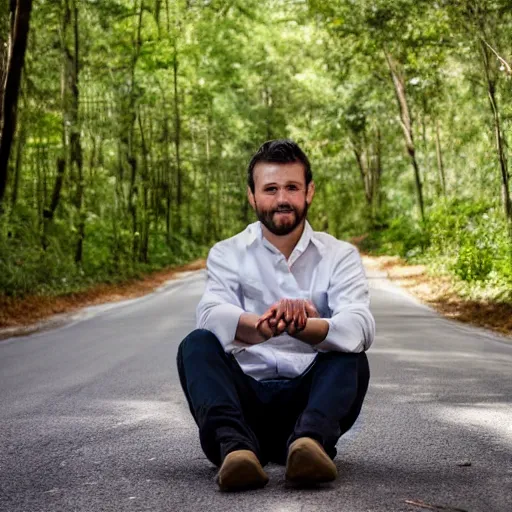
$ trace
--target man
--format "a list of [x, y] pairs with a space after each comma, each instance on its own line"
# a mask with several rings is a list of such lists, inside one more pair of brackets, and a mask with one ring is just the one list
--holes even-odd
[[235, 236], [214, 245], [208, 254], [206, 289], [197, 308], [197, 328], [182, 341], [178, 354], [178, 366], [181, 384], [199, 430], [201, 446], [209, 460], [220, 468], [216, 478], [220, 489], [228, 491], [262, 487], [269, 481], [263, 467], [269, 460], [286, 465], [286, 479], [292, 483], [306, 485], [332, 481], [338, 476], [334, 461], [337, 440], [353, 425], [359, 414], [369, 381], [369, 369], [365, 352], [374, 340], [375, 326], [369, 307], [368, 285], [357, 249], [325, 233], [313, 231], [306, 218], [315, 190], [309, 160], [298, 145], [290, 140], [275, 140], [264, 143], [253, 157], [248, 168], [248, 199], [259, 220]]

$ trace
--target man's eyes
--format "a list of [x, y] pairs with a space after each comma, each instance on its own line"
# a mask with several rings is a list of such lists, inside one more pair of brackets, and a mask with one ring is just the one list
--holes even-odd
[[[268, 187], [264, 189], [266, 190], [264, 191], [269, 192], [273, 192], [277, 190], [277, 187]], [[291, 186], [285, 187], [289, 190], [295, 191], [298, 190], [298, 187], [294, 185], [289, 185]]]

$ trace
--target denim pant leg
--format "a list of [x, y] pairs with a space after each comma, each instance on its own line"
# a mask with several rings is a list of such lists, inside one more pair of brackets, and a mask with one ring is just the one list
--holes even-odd
[[180, 381], [192, 414], [199, 428], [201, 446], [208, 459], [217, 466], [221, 464], [225, 456], [232, 451], [240, 449], [250, 449], [260, 457], [258, 440], [244, 418], [240, 398], [241, 394], [247, 395], [251, 392], [241, 375], [233, 370], [232, 363], [215, 335], [208, 330], [198, 329], [190, 333], [181, 343], [178, 351], [177, 362]]
[[299, 376], [295, 378], [281, 381], [269, 381], [259, 383], [262, 391], [258, 394], [264, 398], [263, 403], [265, 407], [264, 414], [264, 422], [257, 431], [261, 449], [266, 460], [281, 464], [286, 464], [288, 445], [288, 440], [292, 434], [297, 420], [307, 405], [309, 388], [301, 384], [303, 378]]
[[366, 353], [346, 353], [334, 352], [319, 353], [312, 369], [304, 379], [304, 385], [309, 388], [309, 399], [306, 407], [298, 419], [293, 432], [289, 440], [289, 444], [299, 437], [312, 437], [321, 443], [329, 456], [334, 459], [336, 452], [335, 446], [339, 438], [352, 427], [359, 414], [368, 388], [369, 378], [369, 367]]

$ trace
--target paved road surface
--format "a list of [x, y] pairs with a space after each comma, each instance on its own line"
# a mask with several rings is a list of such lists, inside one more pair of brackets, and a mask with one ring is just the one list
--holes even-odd
[[157, 293], [113, 307], [89, 309], [85, 318], [58, 330], [0, 342], [0, 510], [12, 512], [67, 511], [270, 511], [274, 512], [325, 511], [423, 511], [405, 500], [477, 512], [512, 512], [512, 342], [441, 318], [376, 276], [372, 278], [373, 310], [378, 324], [378, 337], [369, 353], [372, 375], [370, 389], [359, 422], [339, 443], [336, 462], [341, 476], [335, 483], [319, 490], [295, 490], [284, 487], [284, 468], [274, 465], [267, 466], [271, 481], [265, 489], [238, 494], [219, 493], [213, 481], [215, 470], [200, 451], [197, 433], [180, 388], [175, 365], [176, 350], [181, 339], [194, 327], [194, 310], [203, 288], [204, 273], [193, 273]]

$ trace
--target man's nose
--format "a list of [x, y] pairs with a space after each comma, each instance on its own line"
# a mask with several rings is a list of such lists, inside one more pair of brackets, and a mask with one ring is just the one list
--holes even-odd
[[284, 203], [288, 203], [288, 194], [287, 190], [283, 188], [284, 189], [279, 189], [277, 193], [277, 200], [279, 204]]

